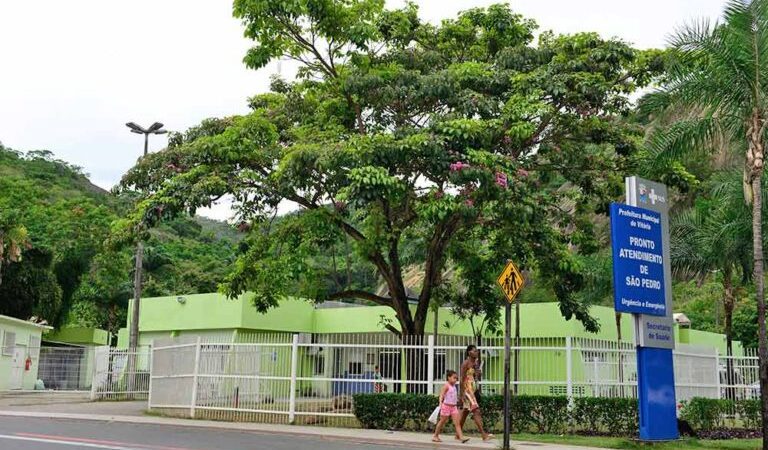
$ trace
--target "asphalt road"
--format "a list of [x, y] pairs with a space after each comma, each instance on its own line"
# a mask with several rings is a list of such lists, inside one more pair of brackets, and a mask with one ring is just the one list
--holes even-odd
[[132, 424], [49, 419], [0, 417], [0, 450], [89, 450], [94, 449], [117, 450], [332, 450], [387, 450], [393, 447], [334, 440], [228, 430], [192, 428], [176, 426]]

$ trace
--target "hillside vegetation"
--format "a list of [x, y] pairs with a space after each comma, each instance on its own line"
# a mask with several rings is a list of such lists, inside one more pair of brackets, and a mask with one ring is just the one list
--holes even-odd
[[[116, 196], [92, 183], [80, 168], [58, 159], [49, 151], [32, 151], [24, 153], [0, 145], [0, 216], [11, 218], [27, 230], [29, 239], [23, 247], [21, 261], [2, 267], [3, 275], [0, 287], [0, 313], [24, 319], [35, 316], [57, 326], [72, 325], [105, 327], [114, 331], [123, 324], [128, 299], [132, 296], [133, 256], [131, 250], [113, 251], [104, 246], [112, 222], [133, 205], [130, 198]], [[182, 217], [155, 229], [146, 245], [144, 296], [151, 296], [214, 291], [231, 263], [240, 237], [237, 231], [225, 223], [199, 217]]]

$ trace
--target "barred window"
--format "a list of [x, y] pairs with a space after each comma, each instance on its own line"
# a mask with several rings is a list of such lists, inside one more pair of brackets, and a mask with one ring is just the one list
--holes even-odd
[[12, 356], [13, 354], [16, 343], [16, 333], [7, 331], [5, 331], [3, 341], [2, 354], [6, 356]]

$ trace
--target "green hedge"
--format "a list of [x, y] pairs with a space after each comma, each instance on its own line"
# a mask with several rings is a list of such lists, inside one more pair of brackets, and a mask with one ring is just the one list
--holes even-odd
[[375, 394], [354, 394], [354, 414], [364, 428], [373, 429], [400, 430], [406, 429], [420, 431], [426, 429], [428, 418], [438, 404], [438, 398], [434, 396], [421, 394], [381, 393]]
[[[510, 409], [513, 432], [558, 433], [568, 431], [585, 431], [619, 435], [635, 435], [637, 428], [637, 401], [630, 399], [587, 398], [575, 398], [573, 408], [569, 408], [568, 399], [563, 396], [531, 396], [521, 395], [512, 397]], [[400, 430], [423, 430], [427, 428], [427, 418], [437, 405], [437, 398], [431, 395], [413, 394], [359, 394], [354, 396], [354, 413], [364, 428]], [[485, 428], [489, 431], [500, 431], [502, 424], [503, 396], [499, 395], [484, 395], [479, 398]]]
[[583, 398], [574, 398], [574, 404], [571, 413], [572, 424], [574, 429], [620, 436], [632, 436], [638, 431], [638, 405], [636, 399], [616, 398], [599, 398], [585, 397]]
[[741, 400], [694, 398], [683, 403], [681, 418], [685, 419], [695, 430], [710, 430], [718, 428], [728, 428], [733, 427], [738, 428], [759, 429], [761, 425], [760, 406], [759, 400], [745, 399]]
[[[570, 408], [566, 396], [531, 396], [521, 395], [512, 397], [511, 408], [511, 424], [514, 432], [528, 432], [541, 433], [582, 432], [619, 436], [634, 436], [638, 429], [637, 399], [575, 397]], [[438, 403], [436, 396], [422, 394], [381, 393], [377, 394], [359, 394], [354, 396], [354, 413], [364, 428], [402, 430], [423, 430], [430, 428], [427, 419]], [[753, 429], [760, 429], [760, 404], [758, 400], [726, 400], [695, 398], [683, 403], [681, 415], [696, 431], [730, 427]], [[479, 399], [483, 414], [484, 427], [489, 431], [500, 431], [502, 424], [503, 396], [499, 395], [483, 395]]]

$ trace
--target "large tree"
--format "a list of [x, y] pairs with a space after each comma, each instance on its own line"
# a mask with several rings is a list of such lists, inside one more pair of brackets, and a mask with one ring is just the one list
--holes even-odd
[[669, 155], [702, 150], [719, 151], [724, 141], [734, 150], [739, 150], [744, 160], [744, 194], [752, 209], [753, 266], [758, 309], [760, 378], [763, 425], [763, 448], [768, 449], [768, 337], [766, 333], [766, 310], [764, 294], [764, 255], [762, 241], [762, 182], [764, 167], [764, 153], [768, 106], [766, 99], [768, 60], [768, 0], [731, 0], [726, 3], [722, 22], [716, 25], [702, 20], [682, 27], [672, 38], [672, 53], [675, 57], [663, 87], [646, 101], [646, 107], [663, 111], [664, 114], [688, 115], [673, 125], [658, 132], [652, 142], [656, 149]]
[[[250, 234], [224, 288], [230, 296], [252, 290], [258, 309], [273, 307], [282, 294], [298, 294], [317, 299], [361, 299], [393, 308], [403, 336], [423, 336], [429, 304], [450, 258], [462, 258], [462, 252], [451, 247], [465, 239], [491, 240], [525, 268], [533, 268], [551, 280], [565, 318], [575, 317], [593, 331], [598, 327], [574, 294], [581, 286], [581, 273], [573, 252], [589, 243], [589, 217], [597, 210], [604, 211], [609, 199], [620, 193], [628, 156], [634, 154], [637, 138], [617, 118], [628, 110], [627, 96], [650, 80], [657, 63], [657, 52], [639, 52], [621, 41], [603, 39], [592, 33], [559, 36], [546, 32], [533, 44], [535, 24], [501, 5], [469, 10], [436, 26], [421, 21], [413, 3], [400, 10], [385, 10], [381, 0], [313, 1], [235, 0], [234, 12], [255, 44], [244, 59], [255, 70], [278, 58], [290, 58], [300, 63], [299, 78], [291, 82], [274, 80], [271, 92], [251, 98], [252, 114], [208, 122], [173, 140], [168, 149], [145, 157], [123, 178], [123, 186], [146, 194], [135, 213], [116, 225], [116, 240], [130, 240], [164, 218], [194, 210], [228, 194]], [[312, 257], [347, 239], [353, 250], [388, 287], [383, 294], [350, 287], [335, 288], [319, 281], [323, 268], [314, 264]], [[403, 280], [404, 267], [413, 263], [424, 269], [420, 288], [409, 292]], [[271, 220], [279, 207], [300, 210], [277, 223]], [[402, 253], [404, 241], [411, 247], [407, 256]], [[506, 258], [494, 262], [501, 270]]]

